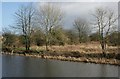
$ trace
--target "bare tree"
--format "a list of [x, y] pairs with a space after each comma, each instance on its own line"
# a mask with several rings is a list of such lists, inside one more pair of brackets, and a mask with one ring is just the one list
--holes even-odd
[[33, 19], [35, 11], [32, 6], [32, 4], [31, 4], [27, 6], [22, 6], [17, 10], [19, 11], [15, 12], [16, 22], [16, 26], [13, 26], [13, 28], [17, 29], [23, 33], [21, 34], [23, 34], [25, 39], [25, 43], [26, 51], [30, 50], [30, 38], [33, 28]]
[[106, 46], [107, 38], [106, 38], [109, 34], [112, 29], [111, 28], [115, 27], [115, 24], [117, 20], [118, 19], [113, 10], [101, 8], [98, 8], [96, 9], [94, 14], [91, 14], [94, 16], [95, 20], [95, 26], [97, 26], [99, 35], [99, 39], [102, 49], [102, 53], [105, 54], [106, 50]]
[[[78, 18], [74, 20], [73, 26], [76, 28], [77, 31], [78, 31], [79, 41], [81, 43], [81, 42], [86, 39], [87, 36], [88, 36], [88, 33], [90, 33], [90, 29], [88, 25], [90, 24], [85, 19], [82, 19], [82, 18]], [[86, 38], [84, 39], [84, 38]]]
[[51, 4], [46, 4], [44, 5], [43, 5], [39, 8], [38, 13], [39, 17], [38, 17], [40, 25], [42, 26], [40, 27], [43, 27], [45, 34], [46, 48], [46, 50], [48, 50], [48, 46], [49, 42], [51, 35], [50, 37], [52, 28], [56, 27], [57, 26], [61, 26], [61, 25], [63, 18], [63, 13], [59, 7]]

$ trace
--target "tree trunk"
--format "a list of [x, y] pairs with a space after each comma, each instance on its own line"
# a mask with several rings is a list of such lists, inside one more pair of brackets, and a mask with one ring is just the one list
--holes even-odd
[[103, 44], [101, 44], [102, 49], [102, 53], [105, 54], [105, 45]]
[[45, 39], [46, 39], [46, 51], [48, 51], [48, 40], [47, 35]]
[[106, 49], [106, 44], [104, 39], [102, 35], [102, 37], [101, 44], [103, 56], [105, 57]]
[[28, 52], [30, 49], [30, 37], [28, 37]]
[[103, 27], [101, 30], [101, 38], [102, 44], [101, 42], [102, 52], [104, 56], [105, 54], [105, 41], [103, 31]]
[[48, 49], [48, 45], [46, 40], [46, 52]]
[[25, 34], [25, 44], [26, 52], [28, 47], [27, 42], [27, 36]]
[[81, 39], [80, 32], [79, 33], [79, 43], [81, 43]]
[[25, 35], [25, 44], [26, 52], [28, 53], [30, 49], [30, 41], [29, 37]]

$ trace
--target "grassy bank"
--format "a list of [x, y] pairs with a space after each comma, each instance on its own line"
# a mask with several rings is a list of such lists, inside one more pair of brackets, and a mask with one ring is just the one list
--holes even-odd
[[[71, 51], [72, 52], [73, 51], [77, 51], [81, 53], [90, 53], [88, 54], [95, 53], [102, 53], [101, 47], [99, 43], [82, 43], [78, 45], [72, 45], [58, 46], [50, 46], [48, 47], [50, 51], [55, 51], [60, 52], [69, 51], [67, 52]], [[106, 53], [119, 53], [118, 48], [117, 46], [107, 46], [106, 49]], [[46, 50], [45, 46], [31, 46], [32, 51], [33, 50], [38, 50], [36, 51], [42, 50], [44, 50], [42, 51]]]
[[[49, 47], [49, 51], [45, 51], [45, 46], [38, 47], [34, 46], [30, 48], [32, 49], [29, 51], [25, 51], [25, 49], [23, 48], [17, 48], [13, 50], [12, 50], [9, 48], [4, 48], [3, 51], [4, 53], [3, 54], [17, 55], [24, 56], [35, 57], [49, 59], [54, 59], [66, 61], [82, 62], [91, 63], [107, 64], [118, 65], [120, 65], [120, 53], [118, 53], [118, 48], [116, 47], [109, 47], [109, 50], [108, 48], [106, 54], [101, 53], [101, 49], [99, 48], [100, 47], [95, 45], [95, 47], [93, 46], [90, 47], [83, 45], [84, 46], [80, 45], [67, 45], [65, 46], [53, 46]], [[81, 51], [84, 50], [84, 52]], [[86, 50], [88, 51], [85, 51]], [[95, 51], [97, 52], [94, 52]]]
[[34, 57], [46, 59], [52, 59], [66, 61], [79, 62], [91, 63], [100, 64], [105, 64], [116, 65], [120, 66], [120, 60], [112, 58], [109, 58], [109, 59], [105, 57], [99, 58], [101, 57], [89, 57], [91, 56], [87, 57], [83, 56], [84, 57], [75, 57], [67, 56], [67, 57], [63, 55], [62, 56], [58, 55], [57, 56], [51, 55], [45, 55], [44, 53], [44, 57], [42, 54], [27, 54], [23, 55], [25, 54], [11, 53], [5, 53], [3, 54], [14, 55], [25, 56], [30, 57]]

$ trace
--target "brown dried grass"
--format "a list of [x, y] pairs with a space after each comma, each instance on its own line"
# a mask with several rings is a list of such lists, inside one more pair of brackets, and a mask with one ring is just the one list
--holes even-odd
[[[79, 51], [81, 53], [102, 53], [102, 50], [100, 44], [95, 42], [96, 43], [82, 43], [78, 45], [71, 45], [59, 46], [51, 45], [53, 46], [48, 46], [49, 50], [52, 51], [61, 52], [65, 51], [69, 52], [74, 51]], [[105, 53], [118, 53], [118, 47], [116, 46], [107, 46], [107, 52]], [[35, 50], [45, 50], [45, 46], [32, 46], [31, 48]]]

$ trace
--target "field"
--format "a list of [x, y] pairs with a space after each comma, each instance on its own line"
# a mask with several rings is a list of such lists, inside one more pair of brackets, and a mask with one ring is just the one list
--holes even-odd
[[[99, 43], [94, 42], [92, 43], [82, 43], [78, 45], [72, 45], [58, 46], [50, 46], [48, 47], [50, 51], [62, 52], [66, 52], [64, 51], [69, 52], [75, 52], [73, 51], [77, 52], [76, 51], [84, 54], [84, 53], [88, 54], [95, 53], [102, 53], [102, 51], [101, 47]], [[118, 51], [118, 47], [116, 46], [106, 46], [106, 53], [120, 53]], [[45, 46], [32, 46], [31, 49], [36, 50], [45, 50], [46, 49]]]

